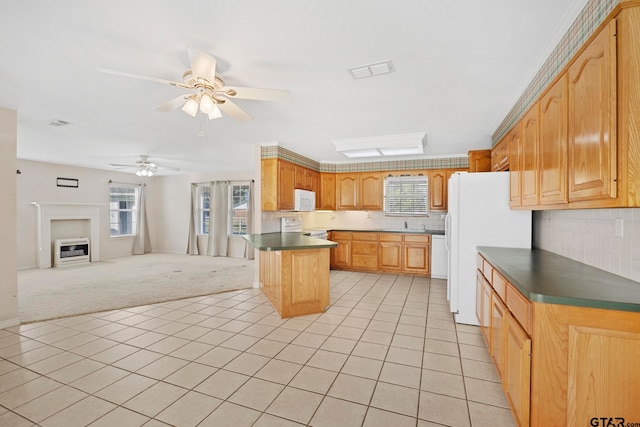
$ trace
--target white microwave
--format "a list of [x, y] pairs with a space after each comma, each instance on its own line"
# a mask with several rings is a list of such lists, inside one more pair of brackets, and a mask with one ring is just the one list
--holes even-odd
[[315, 211], [315, 202], [316, 198], [315, 196], [315, 192], [311, 191], [304, 190], [298, 189], [294, 189], [294, 211]]

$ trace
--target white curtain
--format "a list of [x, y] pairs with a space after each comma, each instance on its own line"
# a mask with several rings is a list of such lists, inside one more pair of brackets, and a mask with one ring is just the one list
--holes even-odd
[[[252, 179], [249, 183], [249, 197], [247, 207], [247, 234], [253, 234], [253, 227], [254, 195], [254, 183]], [[249, 243], [250, 242], [245, 241], [244, 258], [251, 260], [255, 258], [254, 250], [254, 246]]]
[[133, 254], [135, 255], [149, 253], [151, 252], [151, 247], [148, 229], [146, 210], [145, 191], [146, 183], [140, 186], [137, 196], [138, 196], [137, 203], [137, 231], [138, 231], [134, 240], [133, 249]]
[[210, 192], [210, 206], [209, 229], [207, 251], [207, 255], [214, 256], [228, 256], [228, 232], [229, 210], [229, 189], [230, 185], [228, 181], [212, 181]]
[[198, 201], [197, 192], [197, 186], [194, 182], [191, 185], [191, 196], [190, 215], [189, 230], [188, 241], [187, 254], [194, 255], [198, 255], [197, 234], [196, 226], [197, 222], [197, 205]]

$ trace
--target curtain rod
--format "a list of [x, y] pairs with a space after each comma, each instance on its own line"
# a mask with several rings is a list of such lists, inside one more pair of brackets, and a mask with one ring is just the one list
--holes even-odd
[[141, 183], [143, 184], [137, 183], [136, 183], [118, 182], [110, 180], [107, 182], [110, 184], [120, 184], [134, 186], [146, 186], [146, 183]]
[[[214, 183], [215, 182], [227, 182], [232, 184], [236, 183], [255, 182], [254, 180], [213, 180]], [[192, 185], [200, 185], [209, 184], [213, 181], [208, 181], [206, 182], [200, 182], [192, 183]]]

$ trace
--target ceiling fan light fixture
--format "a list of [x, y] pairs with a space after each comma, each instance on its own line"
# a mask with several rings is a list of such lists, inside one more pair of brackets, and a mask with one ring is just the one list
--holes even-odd
[[218, 106], [214, 104], [212, 112], [208, 113], [208, 116], [209, 120], [217, 119], [222, 117], [222, 114]]
[[200, 109], [204, 114], [208, 114], [213, 112], [215, 107], [216, 107], [210, 95], [205, 93], [201, 96], [200, 103]]
[[192, 117], [195, 117], [198, 111], [198, 106], [199, 108], [198, 102], [192, 97], [191, 96], [183, 106], [181, 110]]

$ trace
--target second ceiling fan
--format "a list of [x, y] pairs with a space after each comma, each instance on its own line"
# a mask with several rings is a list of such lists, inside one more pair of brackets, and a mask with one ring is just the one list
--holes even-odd
[[287, 90], [239, 87], [226, 85], [222, 76], [216, 72], [216, 61], [214, 57], [202, 51], [190, 46], [188, 52], [191, 68], [183, 73], [183, 82], [178, 82], [120, 71], [101, 67], [97, 67], [97, 71], [122, 76], [153, 81], [189, 90], [189, 92], [153, 108], [154, 111], [165, 112], [180, 108], [186, 113], [193, 117], [197, 116], [198, 110], [207, 115], [210, 120], [218, 118], [224, 113], [237, 120], [244, 122], [254, 119], [230, 99], [242, 99], [276, 101], [291, 99], [291, 93]]

